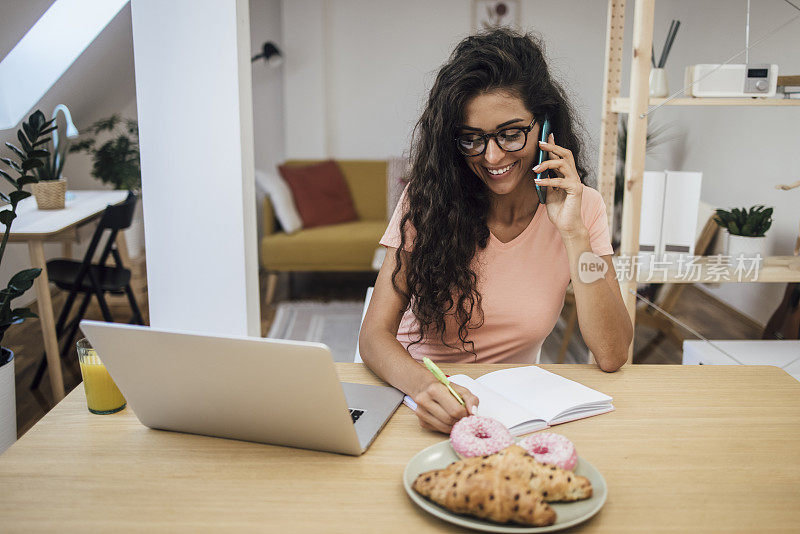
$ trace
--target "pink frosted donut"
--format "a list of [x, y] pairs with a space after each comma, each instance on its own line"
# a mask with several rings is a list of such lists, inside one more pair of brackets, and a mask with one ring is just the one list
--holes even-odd
[[573, 470], [577, 462], [577, 453], [573, 443], [567, 438], [561, 435], [553, 433], [538, 433], [525, 437], [519, 441], [518, 445], [522, 447], [540, 463], [554, 465], [560, 468], [568, 470]]
[[509, 431], [504, 425], [495, 419], [478, 416], [468, 416], [461, 419], [453, 425], [450, 436], [450, 443], [453, 449], [459, 457], [464, 458], [494, 454], [513, 444], [514, 440]]

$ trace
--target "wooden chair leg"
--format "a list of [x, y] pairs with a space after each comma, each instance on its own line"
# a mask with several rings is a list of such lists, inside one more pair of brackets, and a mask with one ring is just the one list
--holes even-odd
[[61, 352], [61, 357], [64, 358], [70, 351], [72, 342], [74, 339], [78, 331], [80, 322], [83, 318], [90, 302], [92, 294], [87, 292], [80, 306], [77, 314], [74, 320], [71, 324], [70, 332], [67, 338], [68, 340]]
[[63, 306], [63, 307], [56, 325], [56, 334], [57, 338], [63, 333], [62, 331], [66, 323], [73, 305], [77, 297], [78, 292], [74, 289], [71, 289]]
[[558, 361], [557, 363], [562, 364], [564, 363], [569, 343], [573, 335], [577, 319], [577, 307], [573, 306], [568, 313], [568, 316], [561, 345], [559, 350]]
[[269, 272], [267, 276], [266, 284], [266, 288], [265, 305], [270, 305], [274, 298], [278, 277], [278, 272]]
[[68, 354], [78, 334], [79, 326], [79, 321], [73, 327], [67, 337], [67, 342], [64, 348], [64, 355]]
[[44, 376], [44, 374], [47, 368], [47, 362], [46, 358], [42, 358], [35, 374], [34, 378], [29, 387], [32, 390], [36, 390]]
[[[59, 325], [56, 335], [58, 340], [64, 332], [65, 327], [71, 326], [72, 330], [70, 335], [70, 339], [74, 339], [75, 333], [77, 330], [79, 321], [84, 315], [89, 303], [91, 297], [91, 293], [86, 293], [80, 306], [75, 320], [71, 324], [61, 324], [63, 317], [63, 322], [65, 323], [68, 316], [68, 311], [65, 303], [65, 307], [62, 312], [62, 316], [59, 320]], [[42, 353], [40, 364], [35, 374], [34, 378], [29, 387], [32, 390], [36, 390], [42, 380], [48, 364], [45, 353]], [[62, 359], [69, 353], [69, 342], [63, 350], [59, 349], [59, 354]], [[75, 293], [69, 296], [74, 297]]]

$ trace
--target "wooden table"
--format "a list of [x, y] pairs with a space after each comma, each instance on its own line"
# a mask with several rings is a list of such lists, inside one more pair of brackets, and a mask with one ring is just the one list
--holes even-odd
[[[98, 416], [87, 413], [83, 388], [78, 388], [0, 457], [0, 530], [7, 532], [57, 531], [61, 532], [130, 531], [165, 532], [393, 532], [404, 533], [462, 531], [418, 509], [403, 491], [401, 476], [406, 463], [418, 451], [446, 437], [421, 429], [413, 413], [402, 405], [365, 455], [357, 458], [319, 452], [151, 430], [139, 424], [129, 408], [115, 415]], [[615, 412], [557, 426], [558, 431], [575, 441], [579, 452], [603, 473], [609, 488], [608, 500], [598, 515], [570, 532], [797, 532], [800, 517], [800, 384], [779, 368], [768, 366], [627, 366], [609, 375], [590, 365], [545, 365], [541, 366], [614, 396]], [[367, 383], [379, 382], [360, 364], [335, 364], [342, 379]], [[447, 373], [463, 372], [474, 377], [507, 366], [491, 365], [442, 366]]]
[[[84, 190], [82, 191], [68, 191], [64, 209], [52, 210], [39, 210], [33, 196], [23, 200], [17, 206], [17, 217], [13, 222], [8, 242], [27, 242], [31, 261], [31, 268], [41, 268], [42, 272], [35, 282], [38, 308], [52, 391], [55, 401], [61, 400], [64, 396], [64, 389], [59, 350], [43, 245], [47, 241], [61, 240], [64, 244], [64, 256], [71, 256], [71, 243], [70, 239], [74, 240], [78, 227], [89, 222], [103, 212], [109, 204], [113, 205], [123, 202], [127, 196], [128, 191]], [[127, 249], [124, 245], [124, 235], [119, 232], [119, 246], [124, 261], [127, 256]]]

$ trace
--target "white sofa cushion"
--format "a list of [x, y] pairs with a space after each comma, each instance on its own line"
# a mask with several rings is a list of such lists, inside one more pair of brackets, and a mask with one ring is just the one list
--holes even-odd
[[285, 181], [275, 172], [268, 172], [256, 169], [255, 174], [256, 183], [263, 192], [268, 195], [275, 211], [276, 216], [282, 227], [287, 234], [291, 234], [302, 229], [302, 221], [295, 205], [291, 191]]

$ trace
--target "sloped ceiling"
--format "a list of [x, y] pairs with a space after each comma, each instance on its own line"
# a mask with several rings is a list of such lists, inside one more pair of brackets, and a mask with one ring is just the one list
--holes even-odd
[[[56, 105], [62, 103], [69, 107], [76, 125], [80, 131], [102, 116], [119, 111], [129, 105], [135, 98], [134, 68], [130, 8], [128, 3], [89, 46], [31, 111], [41, 109], [48, 117]], [[52, 4], [52, 0], [0, 0], [0, 57], [4, 57], [47, 9]], [[15, 130], [0, 131], [0, 141], [15, 137]], [[5, 152], [4, 146], [0, 152]]]
[[54, 0], [0, 0], [0, 12], [2, 16], [0, 20], [0, 58], [4, 58], [8, 53], [50, 6]]

